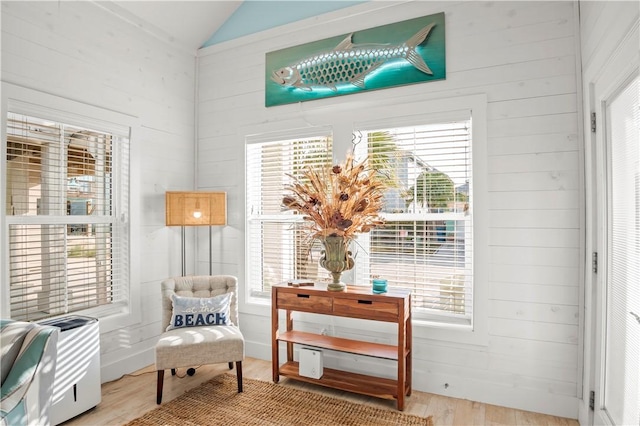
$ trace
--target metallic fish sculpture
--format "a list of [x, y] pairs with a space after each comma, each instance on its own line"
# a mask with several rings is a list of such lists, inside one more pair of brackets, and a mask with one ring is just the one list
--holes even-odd
[[272, 72], [271, 79], [276, 83], [284, 87], [292, 87], [307, 91], [312, 91], [314, 87], [321, 88], [328, 88], [336, 92], [336, 85], [349, 83], [361, 88], [365, 89], [365, 78], [382, 65], [391, 60], [403, 59], [409, 62], [417, 69], [431, 76], [433, 73], [415, 48], [422, 43], [435, 25], [434, 22], [423, 28], [405, 42], [399, 45], [379, 44], [352, 44], [352, 32], [332, 50], [319, 53]]

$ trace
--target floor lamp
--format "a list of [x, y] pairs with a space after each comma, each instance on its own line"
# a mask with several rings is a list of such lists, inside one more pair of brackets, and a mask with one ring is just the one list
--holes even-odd
[[226, 192], [174, 191], [167, 191], [165, 199], [166, 203], [166, 226], [181, 226], [181, 244], [182, 266], [182, 276], [186, 276], [185, 259], [185, 226], [209, 226], [209, 274], [212, 275], [212, 226], [217, 225], [226, 225], [227, 216], [226, 211]]

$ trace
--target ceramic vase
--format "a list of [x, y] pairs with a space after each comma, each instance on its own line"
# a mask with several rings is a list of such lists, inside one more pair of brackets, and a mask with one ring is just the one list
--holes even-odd
[[322, 257], [319, 261], [320, 266], [321, 266], [330, 272], [333, 278], [333, 282], [329, 284], [327, 289], [330, 291], [345, 291], [346, 285], [340, 281], [341, 273], [354, 267], [354, 261], [348, 248], [348, 241], [341, 236], [328, 236], [320, 239], [324, 249], [321, 253]]

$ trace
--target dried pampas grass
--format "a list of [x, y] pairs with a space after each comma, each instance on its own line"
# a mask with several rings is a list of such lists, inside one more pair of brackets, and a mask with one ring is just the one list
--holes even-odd
[[287, 192], [282, 201], [284, 208], [302, 213], [308, 224], [309, 238], [321, 238], [329, 236], [341, 236], [350, 241], [356, 234], [368, 232], [375, 227], [383, 225], [383, 221], [378, 215], [382, 208], [384, 183], [377, 171], [366, 167], [366, 161], [356, 164], [352, 154], [348, 154], [345, 164], [322, 168], [307, 168], [301, 176], [297, 177], [287, 174], [293, 179], [293, 183], [284, 187]]

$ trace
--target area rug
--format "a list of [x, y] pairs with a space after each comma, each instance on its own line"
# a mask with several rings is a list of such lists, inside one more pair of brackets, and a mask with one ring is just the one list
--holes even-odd
[[244, 379], [244, 393], [237, 393], [237, 384], [235, 376], [223, 374], [197, 387], [130, 422], [125, 426], [222, 425], [314, 425], [390, 425], [414, 425], [433, 426], [432, 417], [425, 418], [385, 409], [347, 401], [341, 399], [258, 380]]

